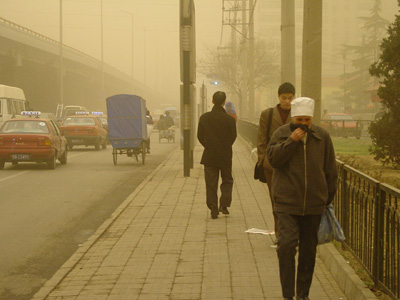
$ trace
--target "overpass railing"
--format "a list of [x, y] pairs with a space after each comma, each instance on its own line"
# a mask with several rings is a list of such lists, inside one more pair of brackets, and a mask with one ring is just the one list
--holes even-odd
[[[8, 20], [0, 17], [0, 23], [1, 23], [10, 27], [26, 33], [42, 40], [55, 45], [59, 48], [60, 44], [59, 41], [57, 41], [41, 34], [22, 26]], [[71, 51], [86, 57], [100, 62], [99, 60], [83, 52], [71, 47], [64, 44], [63, 43], [63, 48]]]
[[[338, 175], [338, 188], [335, 201], [335, 212], [347, 239], [343, 243], [343, 247], [350, 251], [374, 281], [375, 286], [383, 290], [394, 299], [400, 298], [400, 190], [378, 181], [338, 160], [337, 159]], [[254, 148], [257, 144], [257, 138], [258, 124], [238, 119], [238, 133]]]

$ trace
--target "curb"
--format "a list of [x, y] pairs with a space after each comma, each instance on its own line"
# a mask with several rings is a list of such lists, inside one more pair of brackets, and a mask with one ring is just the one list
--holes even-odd
[[322, 245], [318, 246], [318, 252], [319, 256], [330, 272], [333, 277], [336, 281], [347, 297], [352, 300], [374, 300], [378, 299], [373, 292], [369, 290], [367, 286], [366, 286], [355, 272], [353, 268], [345, 261], [344, 257], [340, 254], [336, 248], [332, 243]]
[[[323, 262], [346, 296], [352, 300], [378, 300], [378, 299], [373, 292], [369, 290], [359, 277], [338, 251], [332, 243], [317, 246], [317, 252], [320, 258]], [[252, 149], [248, 142], [240, 136], [239, 137], [248, 148], [254, 163], [256, 162], [258, 158], [255, 149]]]
[[57, 286], [73, 269], [79, 262], [88, 251], [126, 208], [134, 199], [136, 196], [144, 187], [165, 164], [171, 157], [175, 152], [171, 152], [166, 158], [165, 160], [160, 163], [158, 167], [149, 174], [139, 185], [118, 207], [112, 214], [110, 218], [106, 219], [102, 225], [96, 230], [94, 234], [90, 236], [86, 242], [80, 247], [76, 251], [60, 268], [40, 289], [33, 297], [31, 300], [42, 300], [46, 299], [49, 295]]

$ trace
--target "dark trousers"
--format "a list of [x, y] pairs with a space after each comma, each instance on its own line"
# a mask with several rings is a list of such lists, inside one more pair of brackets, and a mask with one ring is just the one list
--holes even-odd
[[273, 170], [269, 170], [265, 168], [264, 167], [264, 172], [266, 179], [266, 183], [268, 187], [269, 190], [269, 194], [271, 202], [274, 220], [274, 229], [276, 238], [280, 237], [279, 236], [279, 233], [277, 223], [278, 222], [277, 219], [276, 215], [274, 211], [274, 199], [273, 199], [271, 191], [272, 181]]
[[206, 203], [208, 208], [213, 212], [218, 213], [218, 183], [220, 174], [221, 174], [222, 182], [220, 186], [221, 193], [220, 202], [220, 206], [226, 207], [230, 207], [232, 200], [232, 194], [233, 182], [232, 171], [231, 167], [222, 168], [218, 168], [209, 166], [204, 166], [205, 179], [206, 187]]
[[321, 215], [306, 215], [304, 216], [292, 215], [276, 212], [279, 234], [277, 252], [279, 261], [280, 279], [282, 288], [283, 298], [290, 298], [295, 296], [295, 264], [296, 246], [299, 245], [299, 250], [296, 285], [296, 295], [299, 297], [305, 297], [309, 295], [309, 291], [311, 286], [314, 269], [316, 256], [316, 248], [318, 243], [318, 239], [317, 235], [321, 219]]

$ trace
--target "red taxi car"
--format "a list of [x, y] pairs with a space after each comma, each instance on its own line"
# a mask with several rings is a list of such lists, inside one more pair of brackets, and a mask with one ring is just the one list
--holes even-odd
[[100, 150], [100, 145], [105, 150], [107, 146], [107, 132], [102, 123], [100, 119], [98, 114], [92, 114], [84, 112], [77, 112], [76, 115], [69, 116], [65, 118], [61, 126], [60, 125], [60, 130], [67, 140], [69, 151], [76, 145], [94, 146], [96, 150]]
[[349, 136], [353, 136], [360, 140], [361, 134], [361, 129], [362, 131], [361, 124], [356, 120], [354, 120], [352, 116], [344, 113], [329, 113], [324, 115], [323, 119], [321, 121], [320, 125], [324, 128], [329, 131], [331, 135], [336, 136], [341, 136], [346, 138]]
[[41, 117], [39, 112], [35, 112], [31, 111], [27, 112], [23, 111], [21, 115], [5, 121], [0, 130], [0, 169], [4, 168], [6, 162], [11, 162], [14, 166], [21, 162], [35, 162], [37, 163], [46, 162], [49, 169], [55, 169], [57, 159], [63, 164], [67, 164], [67, 144], [66, 140], [62, 135], [54, 121], [48, 118]]

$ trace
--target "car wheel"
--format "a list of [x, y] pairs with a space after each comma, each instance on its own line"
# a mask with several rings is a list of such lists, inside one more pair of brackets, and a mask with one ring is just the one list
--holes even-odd
[[4, 161], [0, 161], [0, 169], [4, 169], [5, 163]]
[[95, 150], [98, 151], [100, 150], [100, 144], [98, 141], [95, 145]]
[[105, 141], [102, 145], [102, 149], [106, 149], [107, 147], [107, 141]]
[[48, 169], [55, 169], [56, 165], [56, 158], [57, 156], [55, 152], [55, 155], [47, 161], [47, 165]]
[[67, 162], [68, 149], [66, 148], [63, 154], [59, 159], [60, 163], [64, 165], [68, 163]]
[[18, 165], [18, 161], [12, 161], [12, 165], [15, 165], [13, 166]]

